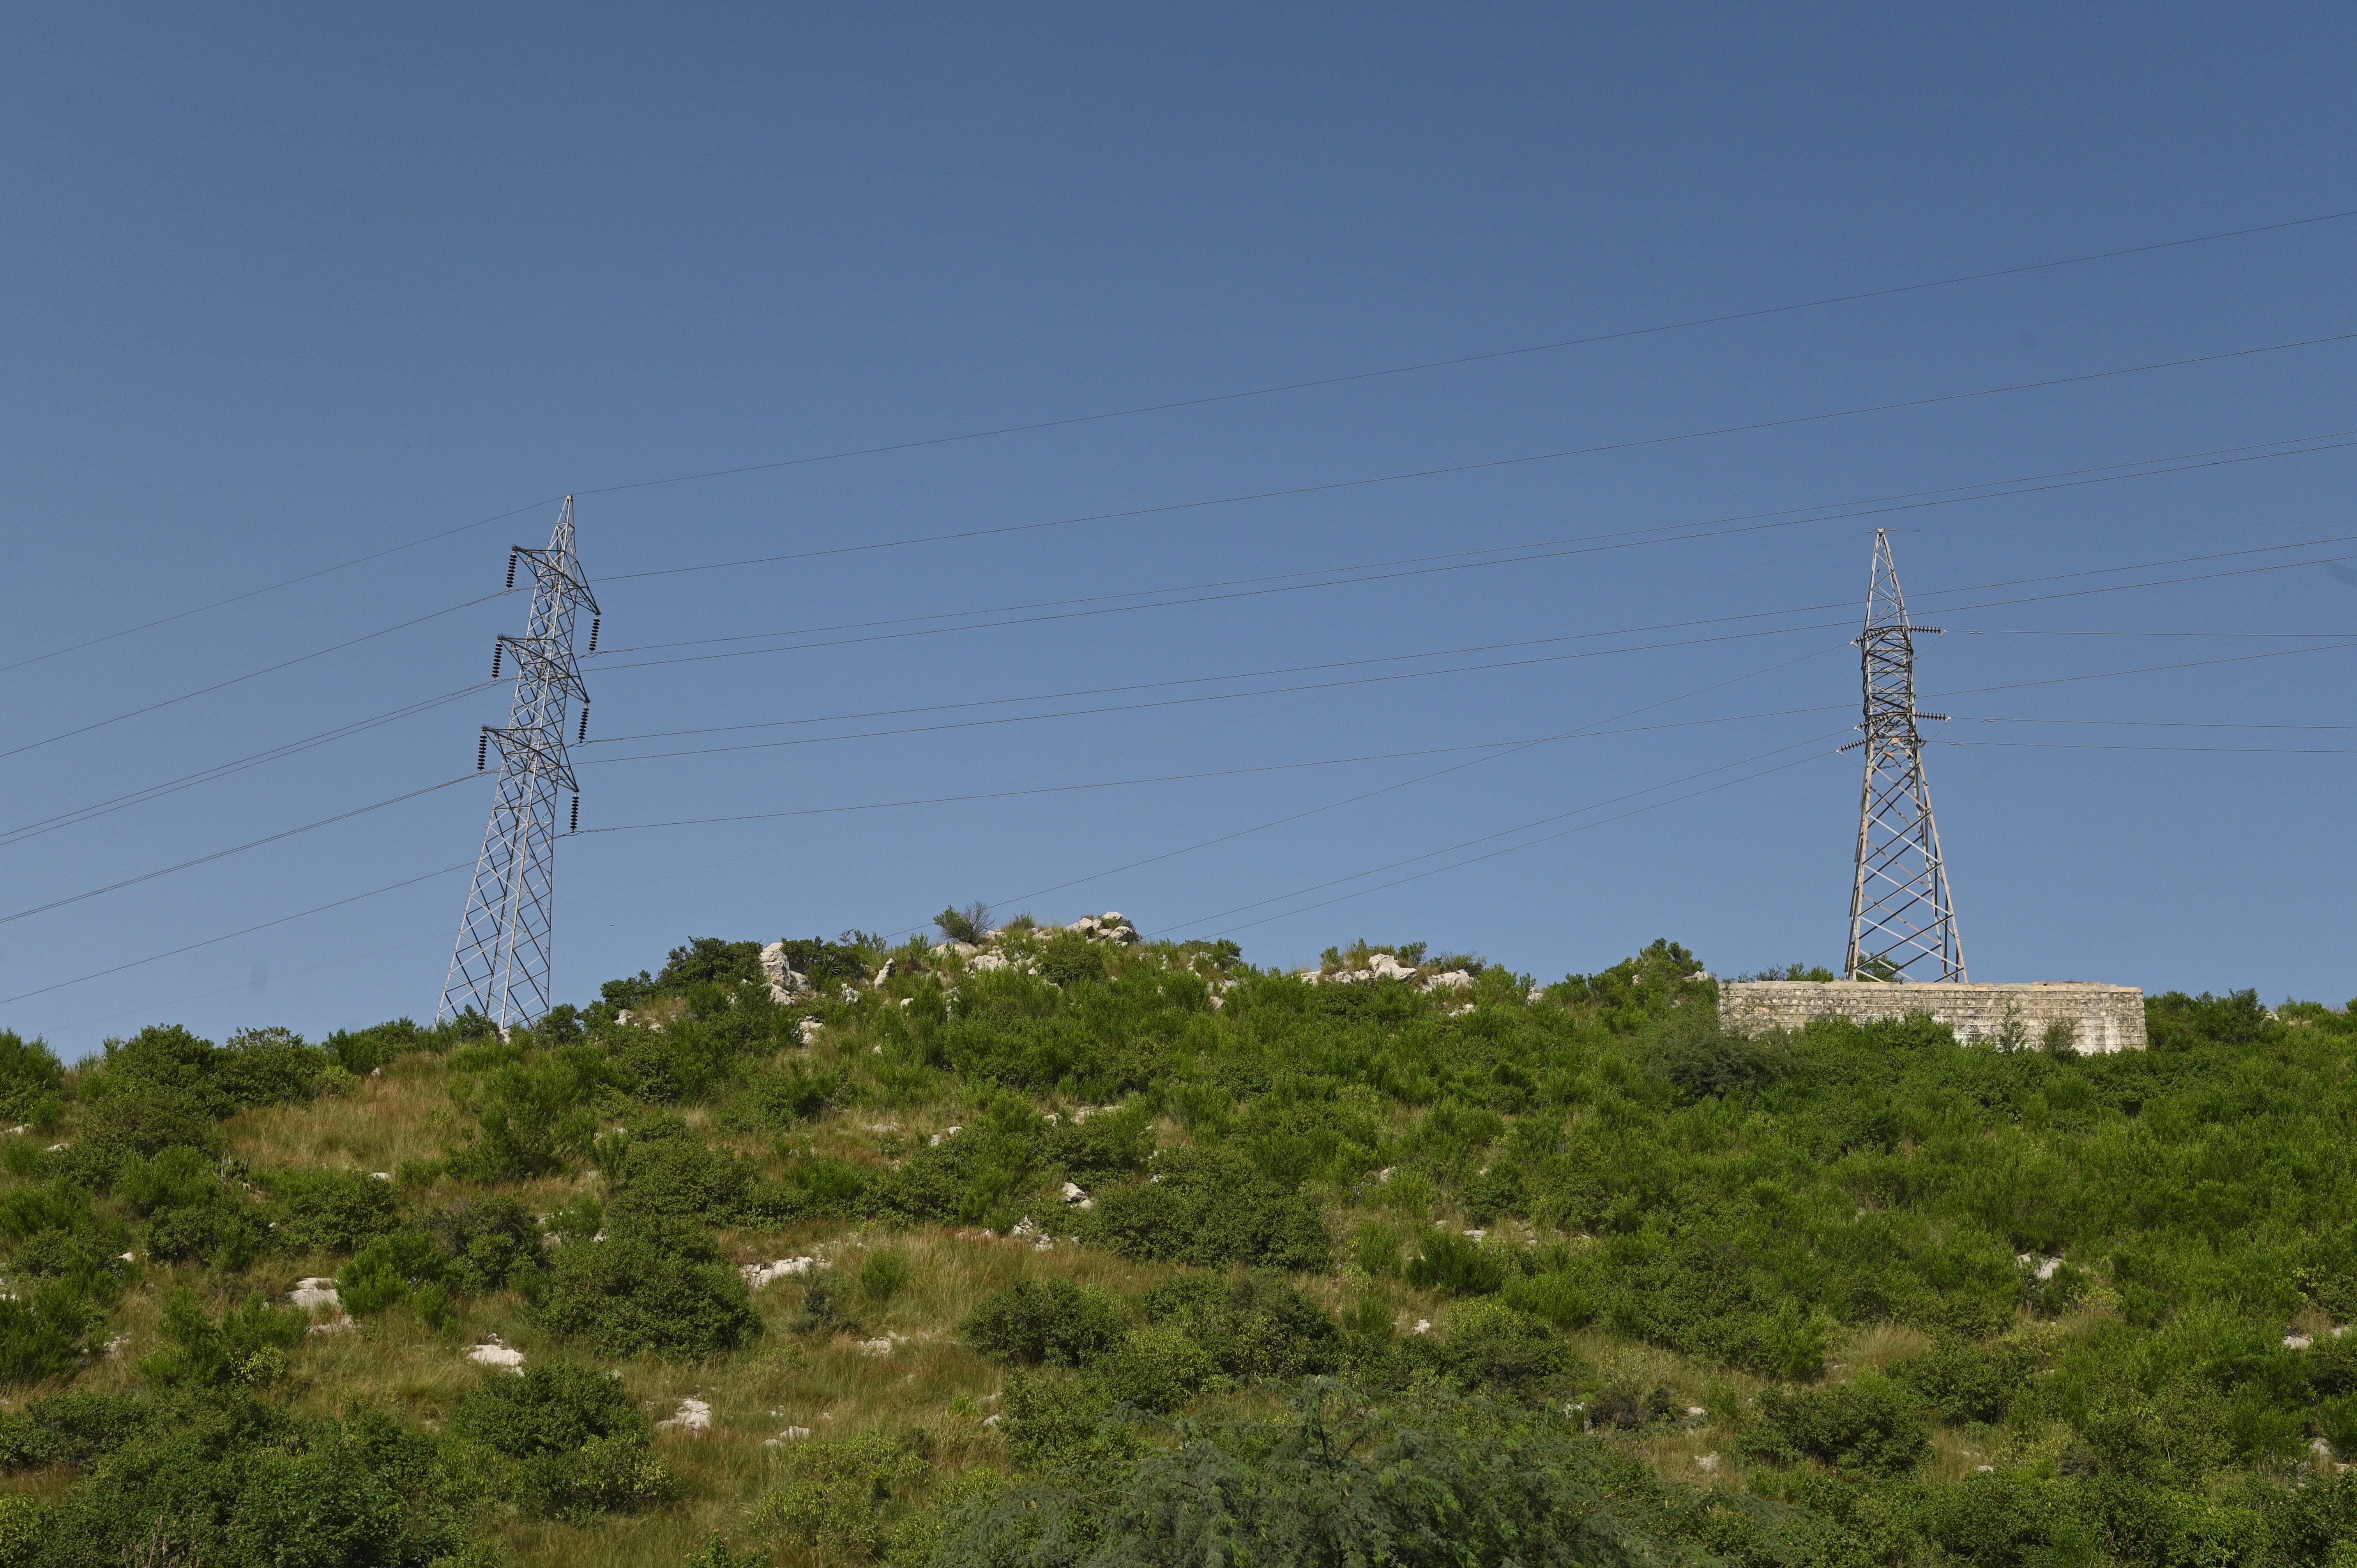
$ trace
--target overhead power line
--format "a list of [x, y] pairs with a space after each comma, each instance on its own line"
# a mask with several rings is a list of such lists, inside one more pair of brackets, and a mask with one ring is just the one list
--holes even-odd
[[599, 580], [608, 582], [662, 577], [872, 552], [1186, 512], [1264, 500], [1286, 499], [1543, 463], [1914, 409], [2280, 353], [2356, 340], [2357, 332], [2346, 332], [2167, 360], [1815, 413], [1479, 461], [1035, 521], [941, 532], [929, 535], [613, 574]]
[[363, 892], [189, 943], [174, 949], [119, 963], [70, 979], [0, 998], [0, 1005], [6, 1005], [199, 950], [355, 903], [470, 868], [472, 862], [463, 862]]
[[479, 692], [492, 682], [478, 682], [308, 736], [115, 797], [0, 832], [0, 845], [10, 844], [81, 823], [273, 762], [447, 704]]
[[1091, 413], [742, 466], [581, 490], [582, 494], [608, 493], [766, 471], [859, 456], [877, 456], [1013, 435], [1027, 434], [1529, 356], [1762, 318], [2052, 270], [2356, 218], [2357, 209], [2294, 220], [1878, 288], [1483, 352]]
[[[1644, 545], [1727, 536], [1722, 532], [1694, 532], [1775, 518], [1767, 527], [1785, 527], [1997, 499], [2343, 449], [2357, 446], [2357, 428], [2297, 438], [1889, 495], [1432, 554], [1011, 605], [609, 648], [602, 657], [608, 669], [629, 669], [666, 661], [619, 665], [611, 661], [626, 654], [851, 631], [1082, 606], [1113, 605], [1111, 601], [1276, 584], [1313, 588], [1544, 559], [1523, 553], [1624, 539]], [[1027, 624], [1029, 620], [920, 629], [905, 635], [926, 635]], [[1208, 601], [1187, 599], [1078, 612], [1084, 616]], [[1380, 577], [1301, 584], [1298, 580], [1359, 572], [1384, 574]], [[1245, 594], [1211, 594], [1212, 600], [1249, 596]], [[1051, 615], [1036, 620], [1075, 618]], [[1508, 557], [1498, 561], [1476, 560], [1483, 556]], [[842, 646], [833, 642], [795, 647]], [[792, 651], [788, 648], [750, 652]]]
[[[1567, 811], [1559, 812], [1510, 828], [1481, 835], [1364, 871], [1243, 905], [1209, 916], [1196, 918], [1165, 929], [1164, 935], [1315, 892], [1502, 838], [1514, 836], [1569, 817], [1577, 816], [1714, 774], [1747, 766], [1803, 746], [1821, 746], [1850, 731], [1838, 730], [1772, 749], [1738, 761], [1694, 773], [1681, 779], [1631, 791]], [[1446, 866], [1333, 899], [1229, 928], [1216, 934], [1246, 929], [1376, 891], [1528, 848], [1532, 845], [1598, 827], [1799, 766], [1830, 753], [1813, 753], [1758, 772], [1622, 812], [1614, 816], [1521, 843], [1512, 844]]]
[[1839, 703], [1612, 729], [1584, 729], [1492, 742], [1454, 745], [1341, 757], [1257, 765], [1139, 778], [1050, 786], [1004, 789], [955, 795], [614, 825], [582, 830], [584, 833], [609, 833], [678, 827], [712, 825], [1094, 791], [1280, 772], [1296, 771], [1469, 752], [1525, 748], [1558, 739], [1605, 737], [1836, 711]]
[[[613, 493], [1026, 434], [1411, 374], [1823, 308], [2322, 225], [2357, 216], [2357, 209], [1846, 294], [1489, 351], [1087, 413], [621, 483], [573, 492], [579, 494]], [[370, 563], [554, 504], [562, 498], [553, 496], [92, 638], [0, 664], [1, 673], [151, 629]]]
[[469, 773], [224, 849], [0, 917], [0, 924], [6, 924], [208, 864], [407, 801], [474, 779], [479, 775]]
[[14, 757], [135, 718], [390, 635], [502, 596], [500, 593], [479, 596], [321, 648], [156, 702], [1, 751], [0, 758]]
[[[748, 730], [788, 727], [1042, 702], [1294, 674], [1508, 650], [1709, 626], [1733, 624], [1841, 608], [1835, 602], [1642, 627], [1570, 634], [1512, 641], [1266, 670], [1216, 676], [1195, 677], [1009, 697], [985, 699], [842, 714], [812, 716], [608, 737], [590, 745], [612, 745], [706, 734], [741, 733]], [[1250, 692], [1076, 710], [1051, 714], [1017, 715], [994, 720], [966, 721], [952, 725], [915, 726], [827, 736], [588, 758], [583, 766], [828, 743], [836, 740], [872, 738], [951, 728], [980, 727], [993, 724], [1035, 722], [1045, 719], [1091, 715], [1198, 702], [1217, 701], [1392, 681], [1476, 672], [1620, 652], [1650, 650], [1751, 637], [1820, 629], [1842, 623], [1819, 622], [1723, 637], [1704, 637], [1666, 643], [1527, 660], [1509, 660], [1347, 681], [1254, 690]], [[2287, 550], [2305, 549], [2357, 539], [2352, 535], [2326, 540], [2182, 557], [1973, 585], [1939, 592], [1956, 594], [1981, 592], [1996, 587], [2025, 585], [2176, 564], [2190, 564]], [[2232, 575], [2296, 568], [2321, 564], [2314, 559], [2232, 573], [2206, 572], [2196, 575], [2075, 591], [2071, 594], [2031, 596], [1948, 607], [1969, 611], [2194, 582], [2208, 582]]]

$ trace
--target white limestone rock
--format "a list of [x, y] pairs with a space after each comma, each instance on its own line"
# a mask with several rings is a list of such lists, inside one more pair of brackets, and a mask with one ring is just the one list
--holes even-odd
[[658, 1430], [673, 1431], [688, 1436], [700, 1436], [708, 1433], [712, 1425], [712, 1406], [708, 1402], [692, 1397], [683, 1399], [676, 1413], [672, 1417], [657, 1423]]
[[501, 1368], [522, 1376], [523, 1372], [524, 1354], [520, 1350], [503, 1344], [494, 1336], [484, 1342], [471, 1347], [465, 1352], [466, 1359], [474, 1364], [489, 1368]]
[[762, 949], [759, 958], [765, 983], [773, 1002], [781, 1004], [808, 989], [807, 977], [791, 968], [787, 961], [784, 944], [781, 940]]
[[290, 1305], [307, 1311], [323, 1308], [340, 1310], [340, 1298], [332, 1278], [313, 1276], [300, 1279], [289, 1294]]
[[750, 1263], [740, 1266], [740, 1274], [749, 1289], [759, 1290], [780, 1279], [807, 1276], [816, 1268], [816, 1260], [809, 1256], [798, 1256], [765, 1263]]

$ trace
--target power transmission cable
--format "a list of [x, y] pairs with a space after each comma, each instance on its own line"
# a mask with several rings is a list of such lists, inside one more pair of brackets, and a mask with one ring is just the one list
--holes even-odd
[[481, 596], [399, 623], [355, 637], [149, 704], [0, 751], [0, 758], [10, 757], [152, 713], [398, 632], [505, 596], [503, 592]]
[[0, 917], [0, 924], [10, 923], [217, 861], [395, 805], [481, 777], [479, 773], [470, 772], [440, 782], [174, 865], [139, 875]]
[[[286, 923], [330, 909], [339, 908], [437, 877], [469, 868], [475, 863], [466, 862], [392, 884], [364, 893], [315, 907], [309, 909], [243, 928], [239, 930], [227, 933], [186, 945], [167, 951], [124, 962], [70, 980], [60, 982], [7, 997], [0, 997], [0, 1005], [5, 1005], [35, 996], [140, 966], [172, 957], [207, 946], [231, 940], [262, 929]], [[1703, 687], [1676, 697], [1663, 699], [1598, 723], [1612, 723], [1623, 718], [1698, 695], [1766, 673], [1802, 660], [1791, 660], [1778, 665], [1770, 666]], [[1450, 768], [1438, 770], [1417, 779], [1402, 781], [1352, 799], [1365, 799], [1397, 789], [1429, 778], [1438, 777], [1473, 764], [1455, 764]], [[1306, 812], [1297, 813], [1294, 818], [1280, 821], [1297, 820], [1300, 817], [1316, 814], [1319, 811], [1334, 809], [1340, 805], [1352, 803], [1347, 800], [1330, 806], [1317, 808]], [[1185, 849], [1151, 858], [1157, 859], [1168, 858], [1174, 854], [1187, 853]], [[1815, 657], [1820, 653], [1838, 650], [1828, 649], [1807, 655], [1803, 655], [1802, 659]], [[1225, 842], [1226, 838], [1243, 836], [1243, 832], [1223, 836], [1222, 840], [1208, 841], [1211, 843]], [[1476, 759], [1476, 761], [1495, 760], [1495, 756]], [[1247, 829], [1244, 833], [1262, 831], [1258, 829]], [[1512, 748], [1517, 750], [1529, 748], [1523, 746]], [[1504, 751], [1495, 755], [1507, 755]], [[1025, 895], [1024, 897], [1034, 897], [1038, 895]]]
[[1727, 780], [1663, 800], [1649, 803], [1594, 822], [1578, 824], [1538, 838], [1506, 846], [1455, 863], [1276, 914], [1227, 927], [1213, 935], [1221, 936], [1270, 923], [1455, 870], [1502, 855], [1525, 851], [1540, 843], [1551, 842], [1779, 773], [1819, 759], [1819, 754], [1812, 754], [1734, 779]]
[[178, 947], [0, 999], [0, 1005], [5, 1005], [195, 950], [440, 877], [472, 869], [472, 859], [355, 895]]
[[[802, 559], [808, 557], [897, 547], [900, 545], [1066, 525], [1070, 523], [1228, 504], [1236, 501], [1390, 482], [1403, 478], [1436, 476], [1616, 449], [1632, 446], [1643, 446], [1844, 417], [1856, 413], [1879, 412], [1992, 395], [2006, 392], [2240, 358], [2357, 338], [2357, 332], [2155, 364], [2056, 379], [1857, 409], [1669, 436], [1647, 438], [1639, 441], [1423, 471], [1419, 473], [1344, 481], [1291, 490], [1265, 492], [1257, 496], [1232, 497], [1087, 518], [1070, 519], [1053, 522], [1017, 525], [912, 540], [852, 546], [761, 558], [752, 561], [662, 569], [658, 571], [615, 575], [621, 579], [718, 569], [726, 566]], [[169, 698], [35, 741], [0, 751], [0, 760], [132, 719], [363, 643], [501, 596], [506, 590], [499, 594], [481, 596], [401, 623], [339, 642]], [[682, 660], [646, 660], [636, 663], [608, 666], [619, 670]], [[801, 644], [801, 648], [832, 646], [835, 644]], [[725, 654], [693, 657], [716, 658], [741, 656]], [[790, 649], [752, 651], [794, 651]], [[1659, 529], [1631, 532], [1663, 532]], [[2334, 449], [2319, 446], [2311, 450]]]
[[[770, 647], [643, 660], [605, 666], [612, 670], [629, 670], [791, 653], [877, 642], [1033, 625], [1242, 599], [1455, 573], [1666, 544], [1683, 543], [1928, 508], [2010, 497], [2072, 486], [2045, 485], [1975, 496], [1820, 515], [1630, 540], [1616, 532], [1560, 541], [1566, 548], [1547, 549], [1536, 544], [1499, 549], [1520, 549], [1527, 553], [1488, 560], [1384, 571], [1354, 567], [1330, 568], [1330, 572], [1364, 571], [1362, 575], [1197, 595], [1181, 598], [1164, 597], [1148, 603], [1114, 606], [963, 624], [793, 643]], [[814, 636], [815, 628], [806, 633], [780, 632], [691, 640], [669, 645], [640, 645], [640, 652], [662, 647], [691, 647], [723, 641], [758, 640], [770, 636]], [[2154, 477], [2190, 469], [2175, 468], [2082, 481], [2077, 484], [2112, 482], [2118, 478]], [[2295, 453], [2279, 453], [2267, 456], [2295, 456], [2356, 446], [2357, 442], [2343, 442], [2330, 447], [2309, 447]], [[1176, 589], [1140, 591], [1136, 594], [1107, 596], [1134, 597], [1151, 592], [1179, 593], [1185, 590]], [[2315, 526], [2311, 523], [2285, 521], [2264, 526]], [[912, 619], [953, 618], [958, 611], [937, 617], [906, 618]], [[1586, 539], [1619, 541], [1606, 543], [1587, 543]], [[1313, 573], [1284, 574], [1288, 577], [1309, 576]], [[1648, 529], [1628, 532], [1658, 532]], [[2261, 458], [2245, 458], [2233, 461], [2255, 461]]]
[[1618, 729], [1588, 729], [1491, 742], [1462, 744], [1341, 757], [1245, 766], [1201, 771], [1051, 786], [997, 789], [956, 795], [613, 825], [582, 830], [583, 833], [609, 833], [678, 827], [710, 825], [1082, 792], [1363, 764], [1442, 755], [1524, 747], [1557, 739], [1611, 736], [1837, 711], [1848, 704], [1829, 705], [1729, 715]]
[[[1089, 882], [1101, 880], [1105, 877], [1114, 875], [1181, 854], [1210, 847], [1271, 828], [1285, 825], [1307, 816], [1318, 814], [1323, 811], [1335, 809], [1356, 802], [1371, 796], [1355, 796], [1306, 811], [1296, 813], [1232, 833], [1184, 846], [1177, 850], [1167, 852], [1103, 871], [1095, 873], [1022, 894], [1012, 898], [997, 899], [992, 901], [1002, 906], [1018, 904], [1028, 899], [1044, 896], [1049, 893], [1062, 891], [1070, 887], [1083, 885]], [[2044, 681], [2006, 683], [1973, 689], [1984, 693], [1993, 691], [2019, 689], [2050, 683]], [[2127, 671], [2105, 672], [2104, 674], [2083, 677], [2075, 677], [2072, 679], [2097, 679], [2151, 672], [2147, 670], [2131, 670]], [[1422, 776], [1415, 779], [1405, 781], [1409, 783], [1420, 782], [1426, 779], [1441, 776], [1437, 773]], [[1459, 770], [1463, 768], [1476, 765], [1475, 763], [1460, 764], [1455, 768], [1441, 770], [1445, 772], [1452, 772]], [[2294, 653], [2299, 653], [2330, 650], [2295, 650], [2287, 651]], [[1495, 757], [1476, 759], [1477, 763], [1496, 760]], [[2233, 662], [2236, 660], [2224, 660], [2212, 661], [2196, 661], [2204, 663], [2211, 662]], [[921, 929], [924, 928], [920, 925], [903, 929]], [[2341, 644], [2334, 646], [2357, 646], [2357, 644]], [[1371, 792], [1375, 793], [1389, 792], [1386, 790]], [[1764, 673], [1768, 671], [1762, 671], [1752, 673]], [[1945, 695], [1964, 694], [1952, 693]], [[1499, 756], [1509, 755], [1501, 751]], [[2274, 657], [2277, 655], [2268, 655], [2263, 657]], [[2178, 666], [2172, 668], [2180, 668], [2189, 666]], [[1772, 665], [1770, 669], [1780, 668]], [[1366, 875], [1373, 875], [1378, 873], [1370, 873]], [[1405, 786], [1393, 786], [1396, 788]], [[1827, 650], [1823, 651], [1834, 651]]]
[[[606, 494], [1025, 434], [1422, 372], [1800, 312], [2319, 225], [2357, 216], [2357, 209], [2272, 223], [1781, 305], [1375, 370], [1047, 420], [576, 490], [575, 494]], [[0, 665], [0, 674], [349, 569], [558, 503], [562, 496], [549, 498], [58, 649]]]
[[[1064, 711], [841, 735], [588, 758], [583, 766], [720, 754], [965, 728], [1136, 711], [1143, 709], [1474, 672], [1631, 652], [1821, 629], [1847, 622], [1817, 622], [1770, 629], [1595, 650], [1298, 685]], [[1571, 634], [1504, 643], [1290, 667], [1227, 675], [1200, 677], [903, 708], [608, 737], [602, 744], [612, 745], [642, 740], [837, 722], [1083, 697], [1338, 669], [1621, 636], [1707, 625], [1720, 625], [1805, 613], [1846, 609], [1839, 601], [1640, 628]], [[1926, 592], [1921, 597], [1979, 592], [1996, 587], [2025, 585], [2176, 564], [2190, 564], [2293, 549], [2305, 549], [2357, 539], [2352, 535], [2283, 545], [2269, 546], [2029, 577]], [[1950, 607], [1950, 610], [1976, 610], [2196, 582], [2206, 583], [2232, 576], [2298, 568], [2324, 563], [2309, 560], [2232, 572], [2206, 572], [2195, 575]]]
[[2357, 747], [2298, 747], [2168, 746], [2084, 743], [2056, 743], [1990, 741], [1956, 741], [1935, 739], [1926, 743], [1955, 746], [2179, 753], [2319, 756], [2357, 756]]
[[1853, 418], [2251, 358], [2352, 341], [2357, 332], [2347, 332], [2175, 360], [1665, 435], [1459, 464], [1104, 512], [716, 562], [608, 574], [600, 581], [614, 582], [717, 571], [1169, 514], [1477, 472]]
[[[1612, 729], [1569, 731], [1558, 734], [1329, 758], [1254, 765], [1191, 772], [1039, 787], [1006, 788], [962, 794], [600, 826], [579, 830], [582, 836], [683, 827], [719, 825], [1084, 792], [1347, 766], [1434, 756], [1522, 747], [1556, 739], [1624, 736], [1844, 711], [1852, 704], [1832, 703]], [[2059, 718], [2026, 719], [1957, 715], [1953, 722], [1989, 724], [2130, 725], [2169, 727], [2357, 731], [2357, 725], [2287, 725]], [[2273, 750], [2279, 748], [2198, 747], [2150, 747], [2142, 749]], [[2029, 743], [1942, 741], [1948, 745], [2002, 744], [2025, 745]]]
[[770, 470], [844, 458], [887, 454], [1005, 435], [1037, 432], [1515, 358], [1782, 315], [2040, 272], [2328, 222], [2357, 216], [2355, 209], [2307, 219], [1938, 279], [1491, 351], [1083, 415], [998, 427], [951, 436], [936, 437], [582, 490], [579, 494], [600, 494]]
[[2357, 731], [2357, 725], [2287, 724], [2249, 721], [2140, 720], [2062, 717], [2040, 717], [1955, 715], [1951, 722], [1959, 723], [2088, 725], [2138, 727], [2286, 730], [2296, 731]]
[[[993, 902], [1002, 905], [1015, 904], [1265, 832], [1526, 751], [1547, 741], [1539, 741], [1504, 750], [1318, 806], [1114, 867]], [[1754, 679], [1843, 649], [1846, 644], [1820, 649], [1597, 720], [1592, 727], [1609, 725]], [[1566, 731], [1559, 738], [1569, 738], [1580, 732]], [[902, 929], [921, 931], [923, 924]]]
[[277, 760], [443, 706], [496, 684], [485, 681], [308, 736], [125, 794], [0, 832], [0, 845], [7, 845], [86, 822]]
[[[1575, 816], [1582, 815], [1666, 789], [1672, 789], [1695, 779], [1749, 766], [1803, 746], [1820, 745], [1849, 733], [1849, 729], [1845, 728], [1776, 747], [1734, 762], [1706, 769], [1658, 785], [1653, 785], [1568, 811], [1558, 812], [1513, 827], [1484, 834], [1364, 871], [1261, 899], [1207, 916], [1200, 917], [1165, 928], [1166, 932], [1184, 929], [1276, 903], [1389, 871], [1505, 837], [1510, 837]], [[1665, 800], [1655, 802], [1598, 822], [1584, 824], [1572, 832], [1583, 831], [1649, 811], [1708, 793], [1778, 771], [1816, 758], [1812, 755], [1742, 779], [1729, 780]], [[1530, 846], [1525, 843], [1511, 845], [1460, 864], [1472, 864], [1477, 861]], [[1554, 834], [1530, 843], [1546, 842], [1550, 839], [1566, 835]], [[1246, 925], [1261, 924], [1266, 921], [1253, 921]], [[1282, 918], [1287, 917], [1280, 915], [1269, 918]], [[1365, 889], [1361, 892], [1372, 892], [1379, 889]], [[1440, 870], [1455, 869], [1452, 867], [1437, 868]], [[1240, 926], [1229, 929], [1246, 929]]]
[[[1115, 600], [1271, 584], [1297, 584], [1299, 578], [1331, 577], [1352, 572], [1384, 573], [1383, 577], [1346, 581], [1387, 580], [1392, 576], [1427, 575], [1419, 571], [1391, 571], [1443, 563], [1432, 570], [1446, 571], [1497, 564], [1516, 564], [1525, 558], [1519, 553], [1645, 534], [1674, 535], [1639, 542], [1677, 542], [1688, 536], [1684, 531], [1713, 528], [1766, 518], [1793, 520], [1770, 526], [1786, 526], [1920, 509], [1880, 504], [1912, 500], [1927, 497], [1948, 498], [1926, 503], [1948, 506], [2078, 486], [2039, 483], [2042, 480], [2069, 480], [2083, 475], [2102, 475], [2084, 483], [2107, 483], [2347, 448], [2357, 442], [2335, 437], [2357, 437], [2357, 429], [2319, 435], [2078, 469], [1798, 508], [1582, 535], [1404, 558], [1050, 600], [830, 625], [639, 644], [606, 650], [601, 657], [610, 668], [635, 668], [609, 662], [622, 655], [772, 639], [811, 637], [834, 632], [859, 630], [1086, 605], [1104, 605]], [[1116, 610], [1167, 607], [1160, 604], [1114, 607]], [[1511, 556], [1515, 559], [1495, 562], [1472, 560], [1478, 556]], [[2298, 450], [2257, 452], [2259, 447], [2296, 446]], [[985, 628], [1031, 622], [993, 621], [981, 623]], [[933, 628], [951, 631], [978, 629], [974, 626]], [[1334, 583], [1308, 583], [1305, 587], [1340, 585]], [[1724, 537], [1720, 532], [1689, 535], [1699, 538]], [[1851, 507], [1872, 507], [1874, 511], [1847, 511]], [[2257, 456], [2230, 456], [2222, 454], [2255, 452]], [[2298, 446], [2303, 442], [2328, 442], [2331, 445]], [[1998, 486], [2021, 486], [2029, 488], [1999, 490]], [[2155, 465], [2182, 463], [2182, 467], [2162, 467]], [[2115, 472], [2127, 467], [2141, 471], [2129, 473]], [[1968, 490], [1987, 492], [1982, 494], [1958, 495]], [[1205, 600], [1187, 599], [1176, 603], [1198, 603]], [[1217, 598], [1246, 596], [1215, 595]]]
[[2357, 648], [2357, 639], [2312, 647], [2232, 656], [2115, 671], [2052, 677], [1980, 687], [1957, 689], [1925, 694], [1925, 700], [1943, 700], [1952, 697], [2006, 690], [2016, 690], [2203, 667], [2295, 657]]

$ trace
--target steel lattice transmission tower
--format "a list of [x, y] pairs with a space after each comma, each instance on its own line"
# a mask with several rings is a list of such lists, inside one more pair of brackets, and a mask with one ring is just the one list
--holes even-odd
[[491, 675], [511, 657], [516, 669], [510, 725], [483, 727], [477, 757], [479, 770], [495, 746], [500, 760], [497, 791], [436, 1020], [473, 1010], [500, 1026], [530, 1026], [551, 1007], [554, 854], [559, 792], [572, 791], [571, 828], [577, 828], [580, 797], [567, 751], [568, 704], [580, 703], [578, 739], [586, 737], [589, 700], [576, 658], [576, 632], [583, 613], [590, 618], [588, 651], [595, 652], [599, 612], [580, 567], [576, 549], [573, 498], [567, 496], [547, 548], [513, 547], [508, 568], [508, 585], [512, 588], [519, 562], [529, 564], [533, 578], [532, 607], [524, 636], [498, 638]]
[[1857, 641], [1862, 651], [1864, 697], [1863, 740], [1865, 770], [1846, 970], [1847, 979], [1964, 981], [1967, 975], [1922, 761], [1918, 721], [1946, 716], [1918, 712], [1915, 703], [1913, 636], [1940, 628], [1910, 627], [1886, 531], [1878, 530], [1864, 631]]

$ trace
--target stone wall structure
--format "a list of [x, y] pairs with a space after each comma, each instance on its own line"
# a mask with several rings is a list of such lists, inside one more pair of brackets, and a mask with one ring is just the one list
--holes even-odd
[[2076, 1049], [2092, 1054], [2147, 1047], [2142, 993], [2139, 988], [2092, 983], [1977, 983], [1773, 981], [1720, 982], [1718, 991], [1720, 1018], [1726, 1026], [1745, 1033], [1796, 1028], [1816, 1018], [1843, 1018], [1859, 1024], [1921, 1013], [1949, 1026], [1961, 1044], [1996, 1044], [2012, 1023], [2018, 1038], [2038, 1046], [2050, 1024], [2067, 1021], [2072, 1027]]

